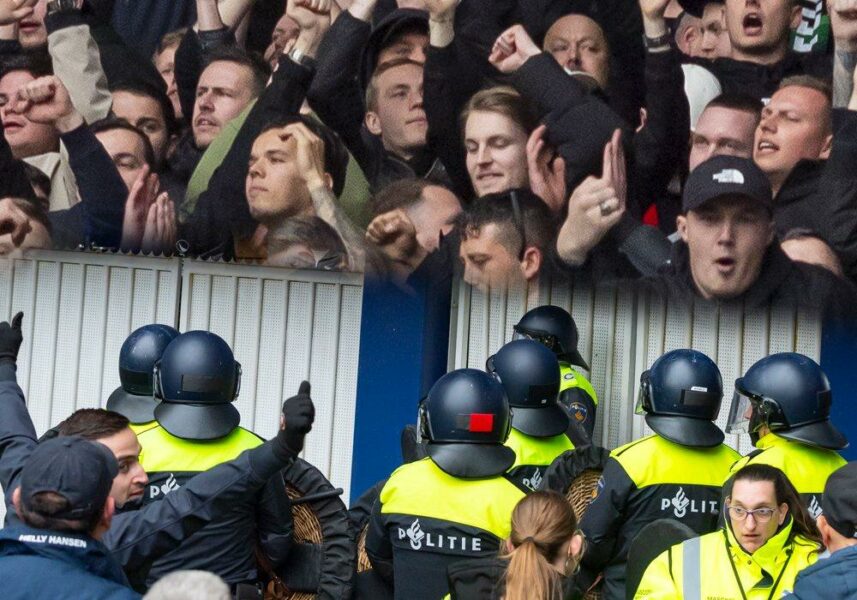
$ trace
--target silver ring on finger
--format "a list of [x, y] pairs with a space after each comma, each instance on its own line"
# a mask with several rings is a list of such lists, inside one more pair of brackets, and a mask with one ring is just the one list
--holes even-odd
[[609, 216], [613, 211], [612, 207], [609, 204], [609, 200], [604, 200], [599, 203], [600, 212], [602, 216]]

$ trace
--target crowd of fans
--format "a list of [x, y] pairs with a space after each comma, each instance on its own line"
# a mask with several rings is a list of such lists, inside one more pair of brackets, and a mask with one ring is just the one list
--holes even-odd
[[[733, 304], [752, 309], [783, 302], [853, 319], [857, 306], [857, 7], [853, 0], [799, 3], [795, 0], [139, 0], [0, 0], [0, 248], [5, 255], [32, 248], [103, 250], [255, 262], [290, 268], [357, 271], [409, 288], [448, 279], [455, 272], [481, 290], [561, 279], [626, 285], [673, 301]], [[609, 598], [769, 598], [780, 595], [854, 597], [855, 471], [836, 454], [847, 442], [829, 422], [831, 391], [820, 367], [802, 355], [768, 356], [737, 381], [730, 424], [744, 423], [760, 453], [741, 458], [726, 446], [716, 425], [723, 387], [716, 364], [690, 349], [659, 358], [641, 381], [640, 409], [655, 434], [609, 453], [588, 443], [598, 402], [579, 355], [573, 321], [562, 334], [521, 319], [514, 340], [491, 357], [486, 372], [464, 369], [442, 376], [421, 404], [406, 463], [356, 502], [334, 561], [325, 545], [296, 544], [287, 479], [315, 417], [308, 383], [283, 406], [280, 434], [266, 442], [239, 426], [240, 367], [224, 341], [208, 333], [157, 329], [128, 339], [119, 362], [124, 384], [103, 410], [77, 411], [38, 442], [14, 373], [21, 334], [19, 317], [0, 325], [0, 468], [9, 525], [0, 535], [0, 576], [4, 597], [104, 597], [253, 596], [269, 578], [290, 589], [369, 598], [558, 598], [600, 590]], [[587, 471], [603, 472], [582, 511], [574, 512], [562, 495]], [[371, 568], [356, 575], [358, 538]], [[680, 523], [656, 523], [669, 514]]]
[[4, 0], [0, 5], [0, 101], [4, 134], [0, 149], [0, 223], [4, 253], [27, 248], [86, 248], [255, 261], [286, 267], [361, 271], [407, 284], [463, 268], [464, 280], [482, 289], [572, 276], [596, 283], [633, 280], [668, 297], [761, 305], [777, 301], [799, 302], [840, 315], [857, 304], [857, 222], [855, 170], [857, 15], [849, 0], [804, 7], [794, 0], [614, 0], [610, 2], [482, 0], [209, 0], [127, 3], [104, 0]]

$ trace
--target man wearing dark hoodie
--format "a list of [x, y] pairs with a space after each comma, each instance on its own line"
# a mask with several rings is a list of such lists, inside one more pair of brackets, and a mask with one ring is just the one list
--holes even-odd
[[410, 9], [397, 9], [388, 14], [372, 29], [370, 22], [377, 0], [357, 0], [337, 18], [323, 41], [318, 53], [317, 72], [308, 95], [310, 106], [327, 126], [337, 132], [362, 169], [372, 189], [376, 191], [396, 180], [413, 177], [427, 178], [439, 182], [446, 182], [445, 169], [426, 146], [427, 123], [423, 105], [423, 85], [422, 66], [428, 41], [428, 18], [424, 12]]
[[683, 214], [677, 218], [677, 228], [682, 239], [674, 244], [671, 263], [659, 274], [639, 281], [642, 289], [680, 303], [710, 302], [717, 305], [742, 307], [748, 311], [772, 306], [801, 307], [823, 311], [830, 317], [853, 317], [857, 296], [854, 286], [821, 267], [790, 261], [775, 240], [774, 205], [769, 181], [761, 169], [748, 159], [729, 156], [715, 156], [697, 167], [688, 177], [683, 196]]
[[802, 227], [812, 229], [835, 250], [841, 259], [846, 276], [853, 281], [857, 279], [857, 179], [853, 167], [857, 158], [857, 110], [830, 109], [830, 88], [824, 83], [806, 75], [785, 79], [762, 112], [760, 122], [756, 130], [753, 151], [754, 160], [771, 182], [774, 194], [774, 219], [778, 235], [782, 238], [789, 230]]

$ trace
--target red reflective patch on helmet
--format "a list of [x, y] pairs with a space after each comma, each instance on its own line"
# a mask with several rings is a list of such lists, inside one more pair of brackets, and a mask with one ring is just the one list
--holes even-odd
[[494, 414], [489, 414], [474, 413], [470, 414], [470, 418], [468, 430], [471, 432], [490, 433], [493, 429]]

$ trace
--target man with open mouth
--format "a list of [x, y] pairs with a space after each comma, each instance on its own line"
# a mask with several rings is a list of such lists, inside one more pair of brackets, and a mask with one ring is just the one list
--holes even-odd
[[716, 156], [699, 165], [690, 175], [684, 189], [682, 211], [676, 221], [681, 240], [674, 244], [670, 267], [664, 273], [640, 281], [643, 288], [670, 299], [690, 303], [702, 301], [741, 306], [748, 310], [781, 303], [823, 310], [832, 317], [842, 317], [854, 310], [847, 303], [857, 301], [857, 290], [848, 282], [820, 267], [789, 260], [776, 241], [773, 217], [774, 205], [770, 182], [765, 173], [749, 159], [731, 156]]
[[801, 55], [789, 49], [790, 30], [798, 26], [801, 16], [801, 5], [794, 0], [725, 0], [725, 25], [731, 45], [731, 57], [718, 58], [707, 66], [717, 77], [725, 92], [744, 92], [760, 99], [769, 99], [783, 78], [794, 75], [805, 74], [829, 77], [830, 69], [829, 58], [813, 54]]

